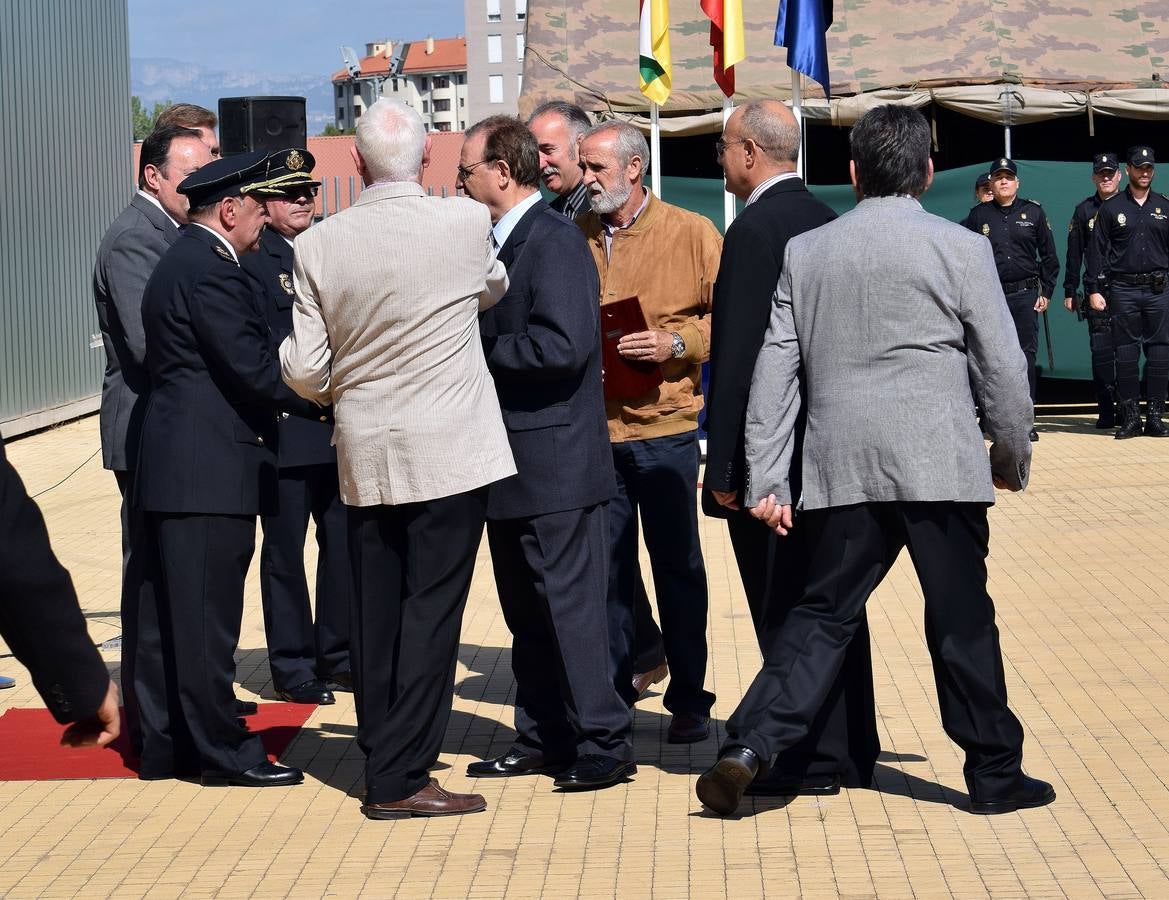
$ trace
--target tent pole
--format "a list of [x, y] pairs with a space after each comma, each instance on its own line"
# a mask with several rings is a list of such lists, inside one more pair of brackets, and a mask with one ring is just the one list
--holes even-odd
[[[729, 228], [735, 217], [735, 196], [726, 190], [724, 184], [724, 233]], [[732, 99], [724, 96], [722, 114], [723, 127], [725, 132], [726, 124], [734, 108]]]
[[1011, 146], [1011, 127], [1009, 123], [1004, 126], [1004, 154], [1008, 159], [1012, 159]]
[[661, 199], [661, 154], [659, 108], [658, 103], [654, 102], [651, 105], [651, 188], [655, 196]]
[[800, 144], [796, 170], [800, 177], [806, 181], [805, 168], [805, 138], [802, 105], [802, 89], [800, 72], [792, 68], [791, 72], [792, 88], [792, 111], [800, 132]]

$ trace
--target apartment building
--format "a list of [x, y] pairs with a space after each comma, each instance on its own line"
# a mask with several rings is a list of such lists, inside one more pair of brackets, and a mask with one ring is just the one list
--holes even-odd
[[527, 0], [464, 0], [465, 24], [468, 51], [467, 66], [469, 116], [468, 125], [494, 114], [516, 115], [521, 90], [527, 15]]
[[429, 37], [422, 41], [396, 43], [391, 41], [366, 43], [366, 54], [360, 61], [360, 73], [355, 77], [343, 68], [333, 75], [336, 127], [344, 130], [354, 128], [364, 109], [379, 95], [397, 99], [419, 111], [427, 131], [462, 131], [470, 124], [468, 95], [467, 42], [463, 37], [440, 39]]

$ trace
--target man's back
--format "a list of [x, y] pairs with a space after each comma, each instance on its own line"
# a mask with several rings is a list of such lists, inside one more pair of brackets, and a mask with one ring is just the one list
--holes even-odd
[[[995, 426], [998, 451], [1024, 483], [1031, 421], [1023, 356], [1015, 340], [987, 241], [924, 211], [914, 199], [891, 197], [866, 200], [849, 214], [789, 242], [779, 297], [788, 297], [806, 379], [807, 427], [803, 454], [804, 502], [807, 509], [889, 500], [995, 502], [987, 455], [974, 414], [971, 377]], [[774, 395], [786, 389], [757, 368], [753, 389]], [[764, 487], [752, 471], [753, 493]]]
[[[326, 340], [331, 357], [328, 391], [334, 404], [342, 499], [349, 505], [398, 504], [452, 495], [498, 480], [515, 472], [492, 381], [484, 363], [477, 323], [480, 296], [488, 290], [490, 220], [485, 208], [467, 199], [428, 199], [416, 184], [396, 183], [368, 188], [352, 208], [315, 226], [296, 239], [295, 280], [298, 298], [293, 320], [298, 350], [305, 352], [307, 334]], [[308, 296], [327, 324], [327, 337], [307, 322], [302, 305]], [[285, 357], [286, 378], [295, 375]]]

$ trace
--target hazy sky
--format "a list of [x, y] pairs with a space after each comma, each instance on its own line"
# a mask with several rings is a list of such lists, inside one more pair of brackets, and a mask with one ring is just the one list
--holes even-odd
[[427, 36], [448, 37], [463, 33], [463, 0], [342, 0], [328, 3], [321, 0], [201, 0], [196, 4], [181, 4], [166, 0], [129, 0], [130, 56], [137, 58], [170, 58], [218, 69], [286, 73], [329, 73], [341, 67], [340, 45], [350, 45], [362, 55], [365, 42], [385, 39], [418, 40]]

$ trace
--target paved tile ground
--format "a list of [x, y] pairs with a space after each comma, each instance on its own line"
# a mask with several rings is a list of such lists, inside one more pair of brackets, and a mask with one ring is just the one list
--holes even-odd
[[[308, 771], [306, 784], [287, 790], [206, 789], [184, 783], [122, 781], [0, 782], [0, 897], [71, 896], [658, 897], [1169, 897], [1169, 603], [1164, 562], [1169, 530], [1169, 443], [1144, 438], [1120, 443], [1090, 429], [1087, 419], [1063, 418], [1043, 422], [1032, 487], [1025, 496], [1005, 496], [992, 512], [991, 590], [997, 605], [1012, 703], [1027, 729], [1026, 768], [1055, 783], [1060, 799], [1051, 807], [987, 819], [964, 813], [960, 755], [941, 731], [921, 622], [921, 593], [906, 559], [901, 559], [869, 606], [882, 745], [877, 790], [849, 791], [825, 800], [747, 802], [739, 819], [723, 820], [702, 813], [692, 791], [696, 776], [715, 759], [716, 737], [690, 748], [667, 745], [660, 695], [639, 706], [635, 738], [640, 771], [633, 783], [595, 794], [557, 794], [545, 778], [473, 782], [464, 775], [466, 763], [507, 748], [511, 734], [509, 644], [483, 549], [466, 616], [455, 705], [436, 778], [453, 790], [479, 789], [490, 802], [485, 814], [450, 819], [370, 822], [358, 813], [362, 768], [351, 696], [316, 711], [283, 759]], [[95, 641], [119, 634], [117, 496], [112, 477], [99, 467], [97, 419], [92, 418], [9, 444], [10, 456], [35, 494], [78, 472], [40, 498], [56, 549], [76, 580]], [[759, 661], [723, 524], [705, 520], [702, 534], [711, 590], [709, 687], [717, 692], [718, 733]], [[254, 571], [239, 654], [240, 696], [272, 699]], [[20, 687], [0, 694], [0, 708], [40, 704], [24, 672], [11, 656], [0, 654], [0, 673], [19, 677]]]

